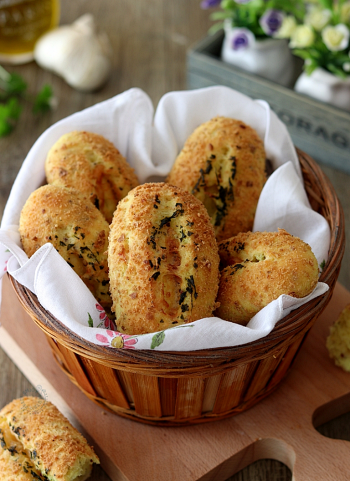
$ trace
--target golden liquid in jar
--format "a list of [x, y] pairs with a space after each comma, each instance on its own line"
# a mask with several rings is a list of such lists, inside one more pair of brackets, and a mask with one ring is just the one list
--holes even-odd
[[0, 62], [21, 63], [33, 59], [33, 50], [36, 42], [40, 36], [58, 24], [59, 18], [59, 0], [0, 0]]

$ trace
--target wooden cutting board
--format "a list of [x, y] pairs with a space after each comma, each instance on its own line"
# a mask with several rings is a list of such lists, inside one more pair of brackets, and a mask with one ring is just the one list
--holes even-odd
[[314, 427], [350, 411], [350, 374], [335, 366], [328, 356], [325, 343], [329, 328], [345, 305], [350, 303], [350, 293], [338, 283], [329, 305], [312, 329], [291, 370], [274, 393], [249, 410], [232, 418], [203, 425], [171, 428], [149, 426], [119, 417], [103, 410], [88, 399], [69, 380], [56, 364], [44, 335], [22, 309], [7, 279], [5, 279], [3, 290], [3, 302], [1, 314], [0, 342], [2, 347], [28, 379], [78, 427], [95, 447], [103, 468], [114, 481], [190, 481], [224, 480], [258, 459], [272, 458], [285, 463], [292, 471], [294, 481], [347, 481], [350, 477], [350, 442], [330, 439], [318, 433]]

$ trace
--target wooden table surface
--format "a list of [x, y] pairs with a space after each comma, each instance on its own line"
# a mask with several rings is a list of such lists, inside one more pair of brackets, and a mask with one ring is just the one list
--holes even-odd
[[[108, 82], [100, 91], [93, 93], [82, 93], [72, 89], [56, 76], [39, 68], [34, 62], [21, 66], [7, 66], [8, 71], [21, 73], [29, 85], [29, 90], [35, 92], [46, 83], [51, 84], [58, 104], [56, 109], [40, 117], [32, 117], [30, 105], [25, 107], [21, 118], [13, 133], [7, 137], [0, 140], [0, 219], [13, 182], [29, 149], [41, 133], [55, 122], [75, 112], [120, 93], [132, 87], [139, 87], [149, 95], [156, 106], [162, 95], [169, 91], [186, 89], [186, 49], [205, 35], [211, 23], [208, 12], [200, 9], [200, 0], [132, 0], [101, 0], [97, 2], [92, 0], [61, 0], [61, 24], [70, 23], [88, 11], [94, 15], [99, 28], [107, 33], [113, 48], [113, 70]], [[0, 408], [15, 398], [28, 394], [35, 394], [35, 389], [8, 358], [0, 348]], [[263, 460], [252, 465], [231, 477], [231, 481], [265, 480], [274, 481], [288, 481], [292, 479], [289, 469], [281, 463], [271, 460]], [[347, 237], [350, 240], [350, 202], [348, 191], [350, 176], [327, 167], [322, 167], [335, 187], [345, 212]], [[322, 427], [322, 432], [330, 437], [350, 439], [349, 426], [350, 415], [346, 415]], [[350, 247], [348, 242], [339, 281], [350, 290], [350, 274], [349, 267]], [[95, 469], [93, 479], [97, 481], [105, 481], [109, 479], [102, 469]]]

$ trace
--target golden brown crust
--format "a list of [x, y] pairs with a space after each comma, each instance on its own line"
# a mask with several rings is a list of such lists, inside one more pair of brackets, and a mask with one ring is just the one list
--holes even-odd
[[266, 180], [265, 167], [265, 153], [263, 143], [257, 134], [255, 130], [241, 121], [223, 117], [216, 117], [201, 125], [191, 134], [177, 158], [167, 180], [171, 184], [176, 185], [190, 192], [203, 202], [209, 213], [218, 240], [222, 240], [252, 229], [257, 204], [261, 191]]
[[309, 245], [298, 238], [291, 235], [284, 230], [280, 229], [276, 232], [268, 232], [242, 233], [219, 244], [219, 253], [222, 267], [218, 298], [220, 305], [215, 314], [226, 320], [245, 325], [260, 310], [283, 293], [298, 298], [304, 297], [311, 293], [316, 286], [318, 279], [318, 263]]
[[112, 303], [109, 293], [109, 282], [107, 256], [109, 225], [98, 210], [80, 192], [51, 185], [45, 185], [32, 193], [21, 211], [19, 230], [24, 251], [30, 257], [43, 245], [48, 242], [52, 244], [62, 256], [82, 279], [98, 301], [107, 309], [111, 308]]
[[77, 189], [86, 195], [100, 210], [110, 224], [117, 204], [132, 188], [136, 187], [139, 183], [134, 171], [113, 144], [100, 135], [84, 131], [75, 131], [64, 135], [53, 145], [48, 154], [45, 166], [46, 175], [48, 183], [59, 186]]
[[350, 372], [350, 304], [345, 307], [336, 321], [330, 328], [330, 333], [326, 341], [326, 346], [330, 356], [334, 361], [336, 365], [348, 372]]
[[143, 184], [134, 189], [119, 203], [110, 228], [108, 259], [110, 275], [110, 285], [117, 325], [120, 331], [130, 334], [140, 334], [159, 331], [211, 315], [216, 305], [215, 300], [218, 287], [219, 261], [216, 241], [209, 217], [202, 203], [189, 193], [165, 183]]
[[43, 480], [48, 478], [42, 477], [40, 471], [37, 470], [33, 462], [28, 457], [24, 451], [21, 442], [17, 440], [16, 436], [12, 431], [5, 418], [0, 416], [0, 479], [3, 481], [28, 481]]
[[[40, 473], [40, 477], [23, 477], [23, 481], [38, 479], [61, 481], [70, 481], [87, 479], [91, 472], [92, 464], [99, 463], [99, 459], [84, 438], [50, 402], [34, 397], [24, 397], [13, 401], [0, 411], [0, 421], [1, 435], [4, 441], [2, 445], [3, 452], [0, 460], [10, 461], [7, 453], [13, 445], [14, 457], [11, 461], [18, 459], [11, 467], [18, 471], [18, 467], [21, 463], [23, 475], [30, 474], [32, 470], [35, 474]], [[25, 473], [23, 466], [30, 472]], [[11, 478], [2, 478], [7, 481]]]

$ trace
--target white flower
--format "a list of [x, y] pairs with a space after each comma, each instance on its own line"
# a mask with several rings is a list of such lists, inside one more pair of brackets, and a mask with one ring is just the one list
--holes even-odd
[[236, 51], [246, 49], [254, 45], [255, 41], [255, 37], [253, 33], [249, 29], [243, 28], [232, 28], [230, 31], [230, 44], [232, 49]]
[[285, 16], [283, 12], [279, 10], [275, 9], [268, 9], [262, 16], [259, 21], [259, 23], [266, 35], [270, 36], [274, 36], [277, 34], [281, 27]]
[[314, 43], [315, 39], [315, 34], [313, 29], [308, 25], [299, 25], [301, 26], [297, 26], [293, 33], [291, 37], [290, 46], [292, 48], [303, 48], [311, 46]]
[[322, 32], [322, 37], [323, 41], [327, 47], [331, 51], [339, 51], [343, 50], [348, 46], [349, 40], [349, 30], [347, 26], [343, 24], [339, 24], [334, 27], [330, 26], [325, 27]]
[[297, 24], [296, 20], [294, 16], [285, 16], [283, 20], [282, 24], [275, 37], [280, 38], [290, 38], [294, 32], [297, 26]]
[[306, 24], [312, 26], [316, 31], [320, 31], [329, 23], [332, 14], [330, 10], [314, 6], [315, 7], [311, 7], [308, 13], [305, 18], [305, 22]]
[[350, 1], [346, 2], [341, 6], [340, 16], [341, 22], [346, 23], [350, 23]]

